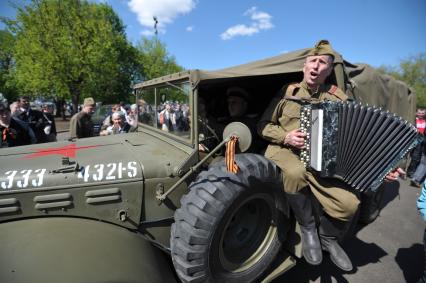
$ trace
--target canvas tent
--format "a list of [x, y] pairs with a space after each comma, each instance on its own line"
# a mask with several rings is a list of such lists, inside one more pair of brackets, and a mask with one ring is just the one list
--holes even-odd
[[[344, 60], [341, 55], [337, 55], [335, 59], [334, 73], [331, 79], [331, 83], [335, 84], [349, 95], [353, 96], [356, 100], [366, 104], [377, 106], [395, 113], [409, 121], [414, 122], [415, 105], [416, 103], [415, 94], [411, 91], [407, 85], [388, 76], [380, 73], [368, 65], [364, 64], [352, 64]], [[134, 87], [138, 88], [157, 83], [164, 79], [168, 80], [181, 77], [189, 77], [194, 88], [202, 87], [209, 84], [230, 81], [238, 79], [243, 80], [253, 80], [257, 77], [265, 77], [277, 76], [277, 80], [282, 80], [281, 86], [292, 79], [286, 81], [282, 79], [287, 76], [292, 78], [293, 80], [302, 78], [302, 69], [305, 58], [310, 49], [304, 49], [283, 54], [273, 57], [215, 71], [195, 70], [187, 71], [172, 75], [167, 76], [140, 84]]]

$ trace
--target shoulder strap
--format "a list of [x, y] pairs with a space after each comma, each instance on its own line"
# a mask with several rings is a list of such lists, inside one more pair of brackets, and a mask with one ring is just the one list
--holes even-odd
[[315, 98], [305, 98], [297, 97], [295, 96], [296, 92], [301, 86], [299, 83], [293, 83], [288, 85], [284, 95], [283, 99], [288, 100], [289, 100], [304, 104], [307, 103], [315, 103], [319, 102], [319, 100]]
[[327, 92], [335, 96], [340, 99], [340, 100], [345, 101], [348, 99], [348, 96], [336, 86], [335, 85], [331, 85], [331, 86]]
[[294, 96], [296, 92], [296, 90], [300, 88], [300, 84], [298, 83], [291, 83], [289, 84], [288, 84], [284, 93], [284, 98], [288, 98]]

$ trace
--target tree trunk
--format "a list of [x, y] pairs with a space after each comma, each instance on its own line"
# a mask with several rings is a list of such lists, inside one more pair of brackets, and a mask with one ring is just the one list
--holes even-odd
[[71, 115], [73, 115], [78, 112], [79, 100], [79, 95], [77, 94], [73, 94], [72, 97], [72, 111]]
[[75, 82], [72, 83], [69, 88], [70, 88], [70, 92], [71, 96], [73, 109], [72, 110], [71, 116], [78, 112], [78, 108], [80, 95], [81, 91], [81, 84], [83, 80], [81, 78]]

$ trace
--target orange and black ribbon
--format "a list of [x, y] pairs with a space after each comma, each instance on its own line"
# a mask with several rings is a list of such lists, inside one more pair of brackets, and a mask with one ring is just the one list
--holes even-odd
[[239, 168], [235, 161], [235, 148], [237, 141], [238, 143], [238, 138], [234, 136], [233, 135], [227, 143], [226, 146], [225, 161], [227, 168], [228, 171], [234, 173], [234, 174], [238, 173], [239, 169]]
[[2, 135], [2, 141], [6, 141], [7, 139], [8, 134], [12, 139], [15, 139], [14, 134], [8, 129], [10, 128], [4, 128]]

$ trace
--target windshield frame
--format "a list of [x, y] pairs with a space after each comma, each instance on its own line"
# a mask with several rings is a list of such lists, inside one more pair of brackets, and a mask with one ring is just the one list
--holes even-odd
[[[161, 101], [159, 89], [166, 88], [166, 87], [173, 88], [181, 91], [185, 91], [188, 97], [189, 109], [190, 113], [194, 113], [194, 91], [191, 83], [188, 77], [185, 78], [168, 80], [160, 82], [156, 84], [151, 84], [146, 86], [140, 85], [135, 86], [134, 90], [136, 99], [136, 105], [142, 99], [143, 101], [143, 94], [149, 91], [153, 91], [155, 100], [154, 104], [155, 108], [155, 113], [154, 119], [158, 122], [159, 112], [156, 110]], [[153, 125], [142, 123], [139, 119], [138, 125], [141, 129], [145, 130], [154, 131], [162, 136], [166, 136], [174, 140], [182, 143], [193, 148], [196, 143], [195, 139], [196, 135], [195, 134], [194, 123], [193, 119], [194, 115], [190, 115], [189, 118], [190, 127], [189, 132], [189, 137], [180, 136], [163, 130], [158, 128]], [[189, 85], [186, 88], [180, 87], [185, 84]]]

